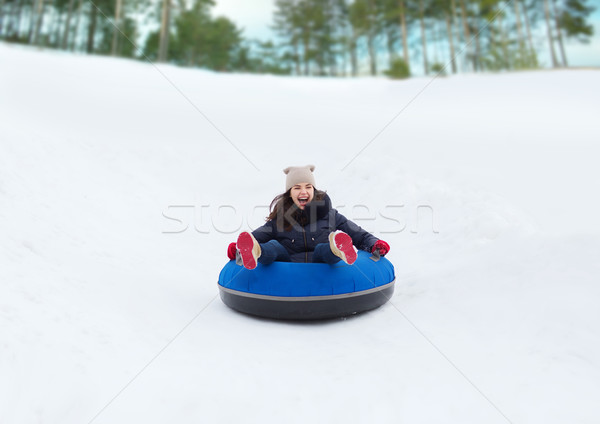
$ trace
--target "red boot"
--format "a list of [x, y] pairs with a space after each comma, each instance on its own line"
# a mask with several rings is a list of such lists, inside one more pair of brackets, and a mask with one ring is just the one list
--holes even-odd
[[236, 245], [242, 259], [243, 265], [246, 268], [250, 270], [256, 268], [257, 264], [257, 260], [261, 254], [261, 249], [259, 244], [250, 232], [242, 232], [238, 237]]
[[357, 252], [353, 244], [351, 237], [347, 234], [342, 231], [338, 230], [329, 234], [329, 239], [331, 251], [337, 256], [341, 258], [346, 264], [352, 265], [356, 261], [357, 257]]

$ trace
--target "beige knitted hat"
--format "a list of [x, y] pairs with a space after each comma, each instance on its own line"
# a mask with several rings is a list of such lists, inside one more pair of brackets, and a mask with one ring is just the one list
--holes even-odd
[[286, 180], [286, 192], [295, 185], [302, 183], [309, 183], [315, 186], [315, 181], [313, 173], [315, 166], [313, 165], [307, 165], [305, 166], [296, 167], [292, 166], [286, 168], [282, 171], [287, 175]]

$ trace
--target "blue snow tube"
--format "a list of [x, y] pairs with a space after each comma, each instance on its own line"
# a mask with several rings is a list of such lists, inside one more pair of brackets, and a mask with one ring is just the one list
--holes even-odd
[[259, 264], [255, 270], [248, 270], [232, 261], [226, 264], [220, 273], [218, 282], [221, 298], [226, 305], [241, 312], [257, 316], [279, 319], [304, 320], [333, 318], [351, 315], [376, 308], [387, 302], [393, 294], [395, 277], [393, 265], [384, 257], [375, 262], [367, 252], [359, 251], [357, 261], [351, 266], [341, 261], [336, 264], [276, 262], [267, 266]]

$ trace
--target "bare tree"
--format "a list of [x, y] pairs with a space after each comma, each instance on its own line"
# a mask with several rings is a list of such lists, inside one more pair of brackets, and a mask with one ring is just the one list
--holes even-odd
[[424, 67], [425, 74], [429, 74], [429, 68], [427, 48], [427, 40], [425, 24], [425, 7], [424, 0], [419, 0], [419, 15], [421, 36], [422, 48], [422, 53], [423, 57]]
[[473, 59], [473, 69], [476, 70], [476, 62], [475, 55], [472, 51], [472, 43], [471, 34], [468, 17], [467, 9], [465, 4], [465, 0], [460, 0], [459, 2], [464, 34], [465, 39], [467, 56], [471, 56]]
[[0, 0], [0, 35], [2, 34], [4, 18], [5, 13], [4, 12], [5, 4], [5, 0]]
[[377, 53], [375, 47], [375, 39], [377, 35], [378, 17], [376, 5], [374, 0], [368, 0], [367, 3], [368, 7], [367, 24], [367, 46], [370, 62], [370, 69], [371, 75], [377, 75]]
[[90, 1], [90, 16], [88, 24], [88, 33], [86, 50], [88, 54], [92, 54], [94, 52], [95, 42], [95, 38], [96, 30], [98, 15], [98, 6], [92, 1]]
[[79, 27], [83, 10], [83, 0], [79, 0], [78, 5], [77, 15], [75, 23], [73, 30], [73, 34], [69, 48], [71, 50], [75, 50], [76, 45], [77, 37], [79, 33]]
[[121, 20], [122, 0], [116, 0], [115, 14], [114, 21], [113, 35], [111, 49], [111, 56], [117, 56], [118, 44], [119, 36], [121, 32]]
[[63, 35], [62, 39], [60, 43], [60, 48], [65, 49], [67, 49], [68, 44], [68, 40], [70, 32], [70, 24], [72, 16], [74, 4], [74, 0], [69, 0], [66, 19], [63, 31]]
[[162, 13], [161, 22], [159, 43], [158, 62], [166, 62], [168, 57], [168, 48], [170, 32], [170, 22], [171, 4], [171, 0], [163, 0], [162, 5]]
[[555, 30], [557, 35], [557, 39], [561, 55], [562, 61], [563, 66], [567, 67], [568, 65], [567, 58], [564, 46], [562, 32], [560, 22], [560, 18], [556, 6], [556, 0], [552, 0], [552, 12], [554, 16], [555, 24]]
[[454, 41], [455, 43], [454, 30], [454, 0], [452, 0], [449, 4], [446, 0], [438, 4], [439, 9], [443, 15], [443, 20], [445, 21], [446, 29], [446, 35], [448, 42], [448, 44], [452, 73], [457, 73], [456, 57], [455, 48]]
[[36, 0], [34, 5], [35, 9], [35, 13], [32, 18], [30, 23], [29, 40], [29, 44], [38, 44], [40, 31], [43, 23], [44, 11], [44, 0]]
[[522, 0], [515, 0], [515, 3], [519, 5], [523, 10], [524, 21], [527, 34], [528, 46], [530, 56], [531, 64], [534, 68], [538, 66], [537, 55], [535, 47], [533, 42], [533, 38], [531, 28], [531, 24], [528, 11], [526, 7], [523, 4]]
[[407, 14], [404, 0], [399, 0], [399, 15], [401, 31], [402, 36], [403, 56], [404, 61], [408, 64], [410, 61], [408, 43], [408, 36], [407, 21], [406, 16]]

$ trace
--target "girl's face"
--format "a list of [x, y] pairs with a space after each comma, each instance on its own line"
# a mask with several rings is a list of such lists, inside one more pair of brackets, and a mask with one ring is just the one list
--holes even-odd
[[305, 205], [313, 199], [314, 195], [314, 188], [312, 184], [308, 183], [301, 183], [297, 184], [291, 188], [290, 194], [294, 202], [300, 209], [304, 209]]

